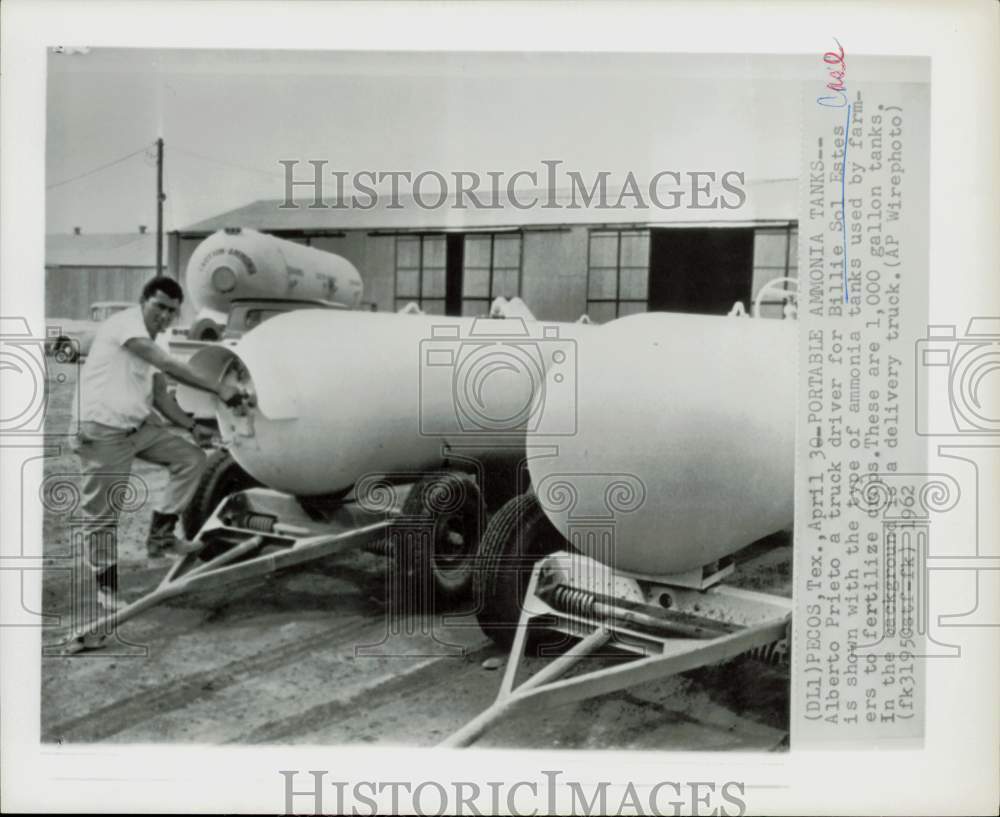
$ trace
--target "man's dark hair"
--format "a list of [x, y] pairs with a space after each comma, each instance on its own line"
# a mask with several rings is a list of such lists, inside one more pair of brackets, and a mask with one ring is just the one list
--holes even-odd
[[154, 295], [158, 291], [173, 299], [183, 302], [183, 290], [179, 283], [174, 279], [164, 276], [157, 276], [147, 282], [143, 288], [141, 296], [141, 302], [145, 301]]

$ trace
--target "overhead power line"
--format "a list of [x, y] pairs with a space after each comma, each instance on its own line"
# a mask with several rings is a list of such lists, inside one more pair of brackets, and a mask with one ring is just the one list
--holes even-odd
[[256, 168], [209, 156], [184, 148], [176, 146], [169, 146], [169, 150], [181, 153], [208, 162], [226, 166], [236, 169], [257, 174], [270, 176], [284, 178], [284, 173], [276, 171], [267, 171]]
[[145, 145], [141, 148], [105, 164], [98, 166], [78, 175], [46, 186], [46, 189], [52, 189], [78, 180], [102, 171], [127, 160], [132, 157], [148, 150], [149, 146]]

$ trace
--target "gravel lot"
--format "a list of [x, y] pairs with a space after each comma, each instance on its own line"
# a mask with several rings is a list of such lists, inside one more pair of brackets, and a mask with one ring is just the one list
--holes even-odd
[[[381, 557], [357, 552], [269, 577], [176, 599], [125, 624], [106, 650], [67, 656], [58, 651], [73, 598], [67, 571], [56, 568], [70, 552], [69, 513], [52, 498], [44, 519], [45, 556], [52, 562], [44, 578], [44, 612], [62, 617], [45, 631], [42, 661], [42, 740], [47, 742], [290, 743], [330, 744], [359, 743], [433, 745], [486, 708], [495, 698], [500, 682], [505, 654], [484, 637], [469, 614], [435, 619], [432, 639], [423, 620], [407, 620], [402, 633], [385, 640], [385, 573]], [[553, 707], [540, 716], [508, 719], [486, 734], [476, 745], [500, 747], [610, 748], [767, 751], [787, 749], [789, 680], [787, 668], [743, 658], [575, 704]], [[148, 486], [150, 501], [124, 517], [118, 534], [122, 593], [130, 600], [155, 587], [166, 568], [152, 569], [145, 563], [144, 542], [153, 502], [166, 481], [164, 470], [137, 461], [133, 473]], [[73, 480], [79, 464], [65, 444], [77, 367], [51, 363], [46, 432], [61, 451], [43, 462], [47, 484]], [[787, 537], [778, 536], [748, 549], [733, 584], [791, 597], [791, 547]], [[544, 661], [527, 662], [535, 670]]]

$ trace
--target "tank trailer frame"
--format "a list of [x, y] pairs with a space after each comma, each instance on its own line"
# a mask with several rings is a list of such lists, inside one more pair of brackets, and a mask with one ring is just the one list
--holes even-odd
[[[674, 576], [655, 577], [626, 574], [579, 553], [550, 547], [532, 566], [518, 620], [507, 625], [505, 632], [479, 618], [484, 630], [502, 644], [512, 636], [510, 655], [495, 703], [440, 744], [444, 747], [467, 747], [501, 719], [601, 695], [749, 653], [773, 663], [787, 661], [792, 600], [718, 584], [733, 571], [732, 559]], [[197, 536], [204, 548], [175, 561], [154, 590], [120, 610], [98, 617], [72, 632], [62, 648], [68, 653], [100, 648], [117, 626], [174, 597], [245, 581], [350, 550], [365, 548], [396, 557], [403, 569], [416, 569], [420, 590], [429, 589], [440, 566], [435, 566], [436, 548], [444, 544], [444, 567], [447, 572], [448, 541], [463, 548], [453, 565], [459, 574], [472, 571], [481, 583], [494, 581], [498, 571], [519, 569], [500, 559], [490, 567], [482, 552], [492, 540], [504, 553], [521, 531], [495, 533], [493, 520], [479, 543], [484, 507], [474, 480], [465, 472], [446, 470], [417, 479], [376, 482], [373, 488], [315, 505], [268, 488], [251, 488], [228, 495], [205, 522]], [[539, 655], [553, 657], [539, 672], [517, 684], [523, 659], [533, 646]], [[537, 500], [529, 493], [507, 503], [514, 511], [518, 502], [537, 513]], [[452, 480], [444, 498], [430, 499], [429, 489], [444, 487]], [[598, 666], [575, 673], [586, 659], [595, 659]], [[550, 634], [539, 650], [539, 631]]]
[[[471, 549], [474, 558], [482, 512], [479, 494], [469, 476], [457, 471], [442, 471], [433, 475], [423, 471], [418, 480], [374, 481], [360, 499], [353, 489], [347, 496], [307, 508], [299, 498], [266, 488], [251, 488], [228, 495], [204, 523], [196, 538], [204, 544], [201, 550], [176, 560], [153, 591], [118, 610], [99, 616], [71, 632], [61, 646], [66, 654], [101, 648], [119, 625], [173, 598], [201, 590], [209, 590], [263, 576], [352, 549], [366, 548], [397, 559], [402, 570], [423, 571], [415, 578], [422, 590], [436, 581], [441, 593], [440, 577], [451, 568], [459, 585], [469, 567], [460, 549]], [[449, 566], [448, 547], [460, 550]], [[434, 489], [443, 489], [443, 496], [434, 496]]]
[[[793, 602], [788, 598], [721, 585], [694, 587], [691, 574], [683, 574], [675, 584], [668, 576], [656, 581], [627, 576], [578, 553], [559, 551], [538, 560], [532, 572], [510, 654], [495, 704], [440, 743], [444, 747], [468, 747], [499, 720], [613, 692], [748, 653], [773, 664], [787, 661]], [[535, 653], [552, 655], [554, 660], [515, 687], [523, 659], [542, 623], [547, 630], [562, 634], [562, 641], [533, 646]], [[713, 568], [704, 583], [710, 585], [728, 574], [730, 570]], [[597, 659], [598, 667], [571, 675], [586, 659]], [[606, 659], [630, 657], [630, 661], [611, 663]]]

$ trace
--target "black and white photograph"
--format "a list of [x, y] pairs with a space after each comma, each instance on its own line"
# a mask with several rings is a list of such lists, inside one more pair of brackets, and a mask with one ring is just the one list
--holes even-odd
[[[996, 797], [996, 642], [1000, 619], [995, 509], [997, 313], [988, 270], [997, 257], [994, 189], [1000, 160], [983, 135], [994, 117], [1000, 14], [975, 0], [957, 3], [950, 34], [941, 11], [902, 3], [873, 11], [751, 4], [288, 3], [138, 4], [13, 2], [3, 14], [24, 39], [4, 37], [3, 200], [2, 405], [4, 784], [17, 811], [544, 814], [970, 813]], [[962, 142], [953, 126], [980, 117], [984, 130]], [[962, 795], [929, 790], [936, 775], [962, 783]]]
[[[788, 629], [792, 583], [798, 85], [775, 63], [662, 55], [334, 53], [90, 49], [49, 55], [46, 323], [51, 380], [45, 431], [70, 437], [64, 456], [45, 459], [45, 539], [51, 558], [80, 568], [46, 575], [44, 611], [77, 626], [45, 633], [42, 736], [48, 741], [292, 742], [782, 751], [788, 750]], [[681, 131], [670, 124], [679, 103], [697, 119]], [[122, 158], [73, 174], [69, 169], [117, 152]], [[109, 660], [66, 659], [81, 650]], [[747, 66], [772, 78], [742, 78]]]

